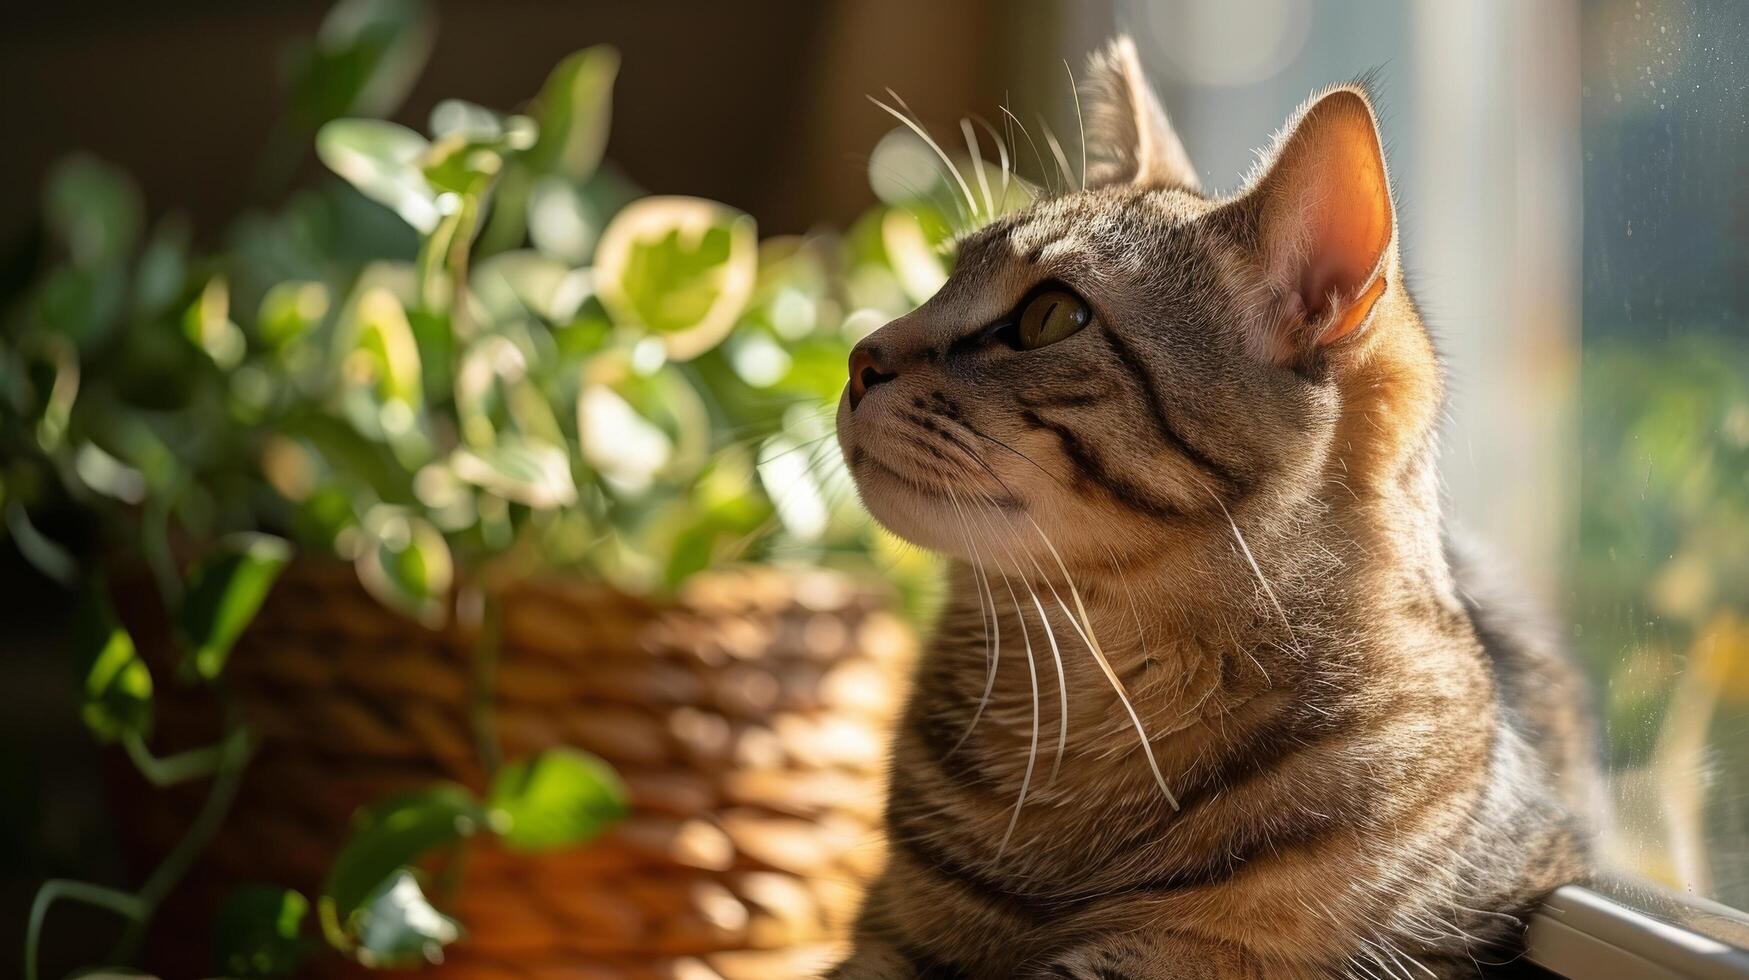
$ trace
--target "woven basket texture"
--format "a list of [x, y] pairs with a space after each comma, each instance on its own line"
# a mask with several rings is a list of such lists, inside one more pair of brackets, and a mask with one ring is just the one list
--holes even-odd
[[[815, 975], [834, 953], [863, 884], [881, 862], [878, 828], [887, 733], [915, 640], [883, 598], [830, 574], [750, 568], [697, 576], [672, 601], [644, 601], [587, 581], [531, 580], [502, 595], [501, 644], [489, 709], [504, 758], [515, 760], [556, 745], [583, 748], [612, 763], [631, 790], [633, 814], [606, 836], [583, 847], [528, 856], [476, 841], [446, 906], [467, 931], [432, 974], [444, 978], [655, 978], [770, 980]], [[489, 780], [471, 721], [479, 633], [462, 625], [431, 631], [375, 603], [345, 564], [300, 561], [290, 566], [232, 656], [228, 673], [261, 744], [224, 828], [155, 927], [149, 963], [167, 977], [208, 974], [206, 926], [221, 895], [240, 882], [267, 881], [317, 894], [357, 807], [390, 793], [449, 779], [482, 791]], [[192, 819], [206, 787], [148, 789], [117, 769], [125, 843], [143, 870], [162, 855]], [[217, 725], [206, 699], [178, 693], [165, 683], [154, 744], [164, 751], [210, 739]], [[334, 957], [323, 957], [309, 975], [379, 977]]]

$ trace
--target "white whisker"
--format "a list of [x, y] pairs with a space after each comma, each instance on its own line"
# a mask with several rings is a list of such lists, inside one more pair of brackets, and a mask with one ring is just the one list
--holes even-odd
[[1087, 189], [1086, 179], [1087, 175], [1087, 156], [1086, 133], [1078, 87], [1074, 74], [1069, 62], [1065, 59], [1063, 64], [1068, 75], [1071, 91], [1073, 96], [1080, 139], [1080, 159], [1081, 165], [1080, 188], [1083, 192]]
[[1022, 134], [1026, 139], [1033, 152], [1040, 171], [1041, 178], [1045, 183], [1047, 190], [1055, 194], [1055, 187], [1050, 170], [1045, 164], [1042, 153], [1027, 127], [1005, 106], [1000, 106], [1000, 110], [1013, 124], [1019, 127]]
[[1073, 171], [1069, 164], [1065, 153], [1055, 135], [1050, 128], [1048, 123], [1041, 114], [1038, 118], [1042, 132], [1059, 168], [1064, 181], [1065, 188], [1072, 186], [1075, 180]]
[[[1293, 630], [1291, 621], [1263, 573], [1248, 544], [1224, 503], [1211, 489], [1204, 485], [1205, 490], [1217, 504], [1227, 521], [1243, 556], [1247, 561], [1261, 588], [1288, 633], [1290, 647], [1297, 654], [1301, 649]], [[1263, 675], [1266, 684], [1271, 683], [1268, 673], [1246, 647], [1253, 663]]]
[[869, 95], [870, 101], [893, 116], [919, 136], [935, 153], [957, 185], [964, 199], [965, 205], [975, 212], [976, 206], [969, 186], [961, 173], [935, 139], [931, 136], [901, 97], [889, 87], [886, 93], [905, 109], [904, 113]]
[[[1061, 763], [1066, 754], [1066, 742], [1069, 719], [1066, 674], [1058, 642], [1048, 618], [1044, 613], [1043, 606], [1039, 604], [1041, 620], [1052, 656], [1059, 692], [1059, 731], [1050, 780], [1054, 784], [1060, 769]], [[999, 535], [991, 534], [992, 539], [999, 541], [1019, 574], [1024, 574], [1009, 545]], [[994, 510], [994, 503], [986, 493], [985, 498]], [[1038, 603], [1037, 594], [1033, 591], [1034, 602]], [[987, 521], [984, 526], [988, 529], [990, 525]]]
[[[984, 619], [984, 636], [987, 666], [986, 683], [978, 705], [966, 729], [949, 753], [957, 751], [971, 735], [989, 702], [996, 677], [1001, 650], [1000, 641], [1000, 621], [993, 594], [990, 590], [987, 577], [981, 568], [975, 544], [972, 539], [974, 535], [950, 486], [948, 493], [953, 508], [960, 519], [962, 537], [972, 555], [972, 567], [979, 590], [979, 614], [984, 618], [986, 597], [988, 597], [989, 617]], [[995, 620], [994, 642], [992, 642], [991, 620]]]
[[1004, 579], [1020, 621], [1030, 681], [1032, 714], [1031, 737], [1027, 762], [1014, 810], [997, 852], [998, 859], [1003, 854], [1016, 828], [1036, 765], [1039, 734], [1039, 696], [1036, 666], [1024, 615], [1011, 584]]
[[[1069, 621], [1093, 654], [1097, 663], [1114, 690], [1137, 731], [1147, 762], [1159, 788], [1173, 809], [1179, 809], [1179, 804], [1168, 786], [1159, 766], [1144, 726], [1123, 685], [1098, 642], [1082, 597], [1058, 551], [1043, 530], [1029, 514], [1027, 519], [1051, 554], [1069, 589], [1081, 621], [1078, 625], [1074, 616], [1069, 616]], [[1055, 596], [1055, 588], [1047, 583]], [[1062, 601], [1060, 596], [1056, 596], [1060, 606]]]
[[980, 116], [973, 116], [974, 120], [987, 132], [998, 150], [1001, 173], [1000, 194], [998, 204], [998, 213], [1005, 212], [1007, 207], [1012, 175], [1011, 160], [1008, 147], [991, 124]]
[[971, 166], [975, 168], [975, 173], [985, 207], [985, 219], [993, 218], [996, 212], [981, 152], [972, 123], [969, 119], [961, 117], [960, 125], [971, 159]]

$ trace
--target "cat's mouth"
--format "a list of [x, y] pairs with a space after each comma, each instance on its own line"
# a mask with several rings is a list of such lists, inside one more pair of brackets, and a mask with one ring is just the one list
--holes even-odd
[[954, 506], [967, 506], [982, 504], [1002, 510], [1020, 511], [1024, 507], [1017, 498], [1005, 491], [993, 492], [966, 479], [953, 476], [933, 466], [879, 457], [865, 447], [858, 445], [851, 448], [848, 459], [852, 473], [864, 487], [864, 495], [897, 489], [907, 491], [912, 495]]

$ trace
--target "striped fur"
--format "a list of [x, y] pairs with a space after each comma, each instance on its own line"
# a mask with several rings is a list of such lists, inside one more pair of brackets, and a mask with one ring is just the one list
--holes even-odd
[[[830, 975], [841, 979], [1037, 977], [1117, 978], [1469, 976], [1513, 954], [1525, 908], [1586, 868], [1586, 829], [1575, 815], [1595, 783], [1581, 687], [1561, 656], [1491, 602], [1498, 584], [1447, 547], [1434, 464], [1440, 381], [1434, 350], [1400, 275], [1392, 216], [1376, 264], [1348, 262], [1326, 295], [1281, 272], [1320, 261], [1318, 239], [1283, 245], [1283, 211], [1328, 203], [1294, 182], [1345, 180], [1320, 154], [1378, 153], [1366, 93], [1345, 87], [1303, 110], [1239, 196], [1213, 200], [1196, 191], [1176, 136], [1154, 131], [1142, 150], [1117, 148], [1092, 188], [1046, 199], [966, 239], [953, 276], [933, 300], [863, 342], [893, 378], [839, 408], [839, 438], [867, 507], [894, 532], [952, 559], [951, 594], [896, 735], [887, 819], [889, 863], [865, 902], [851, 956]], [[1096, 310], [1094, 324], [1047, 348], [1024, 352], [989, 343], [986, 329], [1041, 281], [1069, 284]], [[1096, 89], [1146, 106], [1096, 104], [1090, 118], [1131, 121], [1094, 139], [1136, 140], [1135, 128], [1166, 125], [1124, 41], [1095, 63]], [[1375, 174], [1389, 214], [1381, 152]]]

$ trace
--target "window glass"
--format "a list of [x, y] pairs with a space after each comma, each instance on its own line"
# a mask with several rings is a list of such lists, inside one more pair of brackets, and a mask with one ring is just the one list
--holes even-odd
[[1615, 0], [1582, 8], [1582, 129], [1584, 192], [1580, 519], [1573, 575], [1574, 641], [1601, 680], [1617, 818], [1608, 856], [1616, 865], [1682, 892], [1749, 909], [1749, 8], [1732, 0]]

